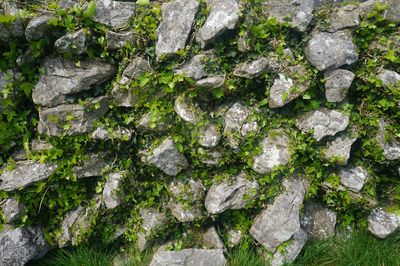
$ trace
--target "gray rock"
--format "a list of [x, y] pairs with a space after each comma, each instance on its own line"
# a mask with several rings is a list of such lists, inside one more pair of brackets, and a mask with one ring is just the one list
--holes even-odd
[[290, 139], [288, 137], [285, 133], [279, 130], [275, 130], [268, 135], [261, 143], [262, 149], [261, 154], [257, 155], [253, 158], [253, 170], [261, 174], [268, 174], [272, 172], [274, 168], [280, 166], [285, 165], [289, 162], [291, 155]]
[[297, 119], [296, 118], [295, 125], [303, 132], [308, 132], [313, 130], [313, 136], [317, 141], [321, 140], [324, 136], [333, 136], [337, 133], [344, 130], [347, 126], [349, 122], [349, 116], [339, 111], [321, 108], [316, 110], [308, 112]]
[[257, 77], [264, 73], [266, 71], [267, 71], [269, 64], [270, 66], [270, 60], [265, 57], [261, 57], [257, 59], [250, 62], [245, 62], [240, 64], [236, 66], [234, 70], [233, 75], [240, 77], [252, 79]]
[[212, 214], [218, 214], [223, 212], [229, 209], [243, 209], [248, 204], [257, 196], [259, 187], [258, 183], [255, 181], [251, 181], [247, 179], [247, 175], [243, 172], [242, 172], [233, 177], [233, 180], [226, 179], [220, 182], [213, 184], [209, 190], [205, 199], [205, 206], [208, 212]]
[[52, 163], [43, 164], [32, 161], [18, 161], [12, 171], [7, 171], [7, 169], [3, 168], [3, 172], [0, 176], [0, 190], [7, 191], [11, 191], [17, 189], [21, 189], [26, 187], [36, 182], [44, 180], [48, 178], [53, 174], [57, 167], [57, 165]]
[[208, 0], [206, 4], [210, 7], [211, 11], [204, 24], [197, 33], [196, 40], [200, 43], [203, 48], [209, 43], [222, 34], [227, 30], [233, 30], [236, 26], [239, 20], [239, 16], [240, 8], [239, 1], [235, 0]]
[[231, 229], [227, 232], [228, 244], [230, 248], [237, 246], [241, 241], [243, 237], [243, 233], [239, 230]]
[[111, 209], [118, 207], [122, 202], [119, 192], [121, 182], [124, 176], [124, 172], [119, 172], [115, 173], [111, 173], [109, 176], [104, 186], [102, 197], [103, 195], [103, 200], [105, 204], [106, 208]]
[[389, 124], [382, 118], [378, 120], [379, 129], [378, 127], [378, 133], [376, 137], [377, 142], [379, 146], [383, 149], [383, 153], [386, 159], [389, 160], [396, 160], [400, 158], [400, 142], [396, 140], [394, 136], [390, 134], [389, 139], [387, 138], [388, 132], [385, 128], [389, 126]]
[[104, 96], [94, 99], [85, 105], [75, 104], [64, 104], [53, 108], [41, 109], [39, 112], [38, 134], [46, 134], [49, 136], [76, 135], [91, 132], [94, 128], [94, 123], [108, 111], [108, 98]]
[[24, 29], [23, 22], [21, 18], [18, 18], [17, 15], [19, 11], [16, 4], [14, 0], [10, 0], [8, 1], [4, 1], [0, 2], [0, 14], [4, 15], [8, 14], [17, 17], [15, 20], [13, 22], [7, 23], [0, 23], [0, 43], [6, 45], [7, 45], [11, 38], [18, 38], [24, 36]]
[[250, 231], [251, 236], [271, 252], [275, 252], [276, 248], [284, 242], [290, 239], [294, 234], [300, 230], [299, 214], [306, 190], [304, 185], [299, 177], [292, 177], [285, 180], [284, 183], [285, 191], [283, 192], [275, 198], [273, 203], [268, 205], [266, 209], [262, 210], [256, 217]]
[[133, 32], [129, 31], [119, 32], [114, 32], [110, 30], [106, 32], [106, 36], [107, 48], [110, 50], [117, 50], [123, 48], [125, 45], [130, 43], [133, 44], [135, 40], [135, 36], [134, 36]]
[[385, 238], [395, 231], [400, 227], [400, 215], [393, 213], [385, 211], [383, 208], [375, 208], [377, 209], [373, 209], [368, 217], [368, 230], [377, 237], [383, 239]]
[[82, 29], [72, 33], [69, 33], [60, 38], [56, 40], [54, 46], [57, 52], [61, 54], [68, 53], [77, 54], [81, 54], [87, 51], [87, 33]]
[[385, 18], [390, 21], [395, 22], [400, 22], [400, 2], [396, 0], [369, 0], [362, 3], [360, 3], [359, 8], [363, 16], [367, 16], [370, 12], [374, 10], [375, 8], [376, 3], [385, 4], [387, 4], [387, 10], [382, 14], [384, 18]]
[[285, 248], [285, 250], [281, 251], [279, 250], [274, 253], [273, 258], [271, 262], [271, 266], [280, 266], [285, 265], [289, 263], [292, 263], [300, 253], [302, 249], [306, 243], [308, 239], [307, 233], [300, 229], [299, 231], [295, 233], [290, 241], [290, 242]]
[[325, 95], [328, 102], [342, 102], [346, 96], [355, 76], [352, 72], [347, 70], [341, 69], [335, 69], [337, 70], [329, 71], [325, 72], [324, 76], [326, 81], [325, 82]]
[[6, 223], [11, 223], [19, 219], [22, 214], [24, 211], [24, 206], [20, 203], [14, 198], [8, 198], [0, 202], [0, 210], [3, 215], [4, 221]]
[[102, 176], [104, 169], [112, 162], [108, 159], [107, 158], [107, 154], [103, 153], [90, 153], [86, 155], [86, 157], [80, 163], [72, 168], [72, 170], [73, 174], [77, 176], [77, 178], [82, 178], [91, 177]]
[[194, 125], [199, 121], [201, 113], [201, 111], [198, 105], [191, 100], [186, 94], [180, 94], [175, 100], [174, 109], [178, 116], [182, 118], [182, 120]]
[[209, 250], [201, 249], [184, 249], [179, 251], [158, 251], [153, 257], [152, 261], [150, 262], [150, 266], [212, 266], [225, 266], [227, 262], [222, 249], [213, 249]]
[[185, 47], [187, 41], [197, 12], [199, 7], [199, 2], [195, 0], [172, 0], [174, 1], [162, 4], [162, 20], [157, 30], [157, 38], [156, 49], [155, 47], [157, 58], [159, 59], [163, 56], [173, 55]]
[[93, 139], [102, 140], [109, 140], [116, 139], [124, 141], [129, 141], [132, 137], [134, 131], [125, 127], [119, 127], [115, 129], [109, 130], [106, 129], [102, 126], [101, 126], [97, 128], [96, 129], [91, 135]]
[[341, 136], [340, 136], [335, 139], [334, 140], [327, 143], [324, 150], [323, 151], [324, 158], [328, 161], [334, 161], [340, 165], [346, 165], [350, 157], [351, 147], [353, 143], [358, 139], [356, 138]]
[[385, 69], [382, 69], [377, 76], [378, 79], [382, 81], [382, 85], [385, 87], [389, 88], [392, 87], [396, 87], [400, 86], [400, 74], [397, 73], [397, 72]]
[[288, 21], [292, 27], [299, 31], [304, 32], [307, 28], [313, 17], [312, 13], [314, 9], [314, 0], [293, 1], [291, 0], [271, 0], [266, 2], [265, 0], [263, 10], [268, 16], [276, 17], [278, 21], [282, 23]]
[[206, 52], [196, 55], [173, 72], [175, 72], [175, 74], [184, 75], [195, 80], [198, 80], [208, 75], [205, 69], [206, 62], [215, 56], [212, 52]]
[[309, 62], [319, 70], [321, 71], [338, 68], [344, 65], [348, 65], [352, 64], [358, 60], [358, 56], [357, 49], [352, 40], [351, 32], [347, 31], [339, 31], [334, 33], [322, 32], [315, 32], [310, 39], [306, 45], [305, 50], [305, 54]]
[[106, 25], [118, 29], [127, 26], [130, 20], [135, 14], [136, 7], [135, 3], [131, 2], [126, 2], [106, 0], [96, 0], [96, 10], [92, 20]]
[[340, 182], [342, 185], [355, 192], [359, 192], [362, 188], [363, 187], [365, 182], [368, 177], [368, 171], [362, 167], [360, 166], [355, 167], [353, 166], [347, 166], [339, 169], [338, 174], [340, 178]]
[[25, 32], [25, 36], [27, 41], [30, 42], [38, 40], [44, 37], [45, 34], [51, 26], [48, 23], [51, 18], [53, 18], [53, 15], [49, 13], [45, 13], [41, 15], [30, 20], [26, 27]]
[[0, 231], [0, 265], [9, 266], [22, 266], [32, 259], [38, 259], [42, 257], [50, 250], [50, 246], [46, 241], [43, 234], [42, 230], [38, 227], [27, 227], [17, 228], [7, 227]]
[[112, 65], [101, 62], [97, 60], [82, 60], [79, 68], [74, 62], [61, 58], [47, 58], [44, 63], [45, 73], [41, 76], [32, 93], [32, 98], [35, 104], [48, 107], [54, 107], [61, 104], [74, 102], [73, 94], [90, 90], [92, 85], [99, 85], [112, 78], [116, 71]]
[[137, 128], [141, 130], [150, 131], [163, 131], [167, 130], [170, 126], [170, 124], [162, 118], [163, 117], [153, 115], [149, 113], [143, 115], [140, 119], [137, 124]]
[[300, 222], [301, 223], [301, 227], [310, 237], [310, 238], [322, 240], [335, 236], [335, 229], [337, 217], [336, 213], [321, 205], [317, 203], [310, 203], [305, 205], [304, 210], [304, 215]]
[[356, 5], [350, 4], [347, 5], [335, 8], [333, 12], [331, 14], [329, 20], [329, 30], [334, 32], [340, 30], [357, 27], [360, 23], [360, 11], [359, 9]]
[[215, 227], [213, 226], [211, 226], [205, 230], [202, 236], [203, 240], [202, 243], [205, 248], [210, 249], [216, 248], [214, 249], [221, 249], [225, 250], [225, 246]]
[[250, 114], [250, 107], [249, 109], [246, 105], [245, 107], [241, 102], [235, 102], [227, 111], [224, 116], [224, 131], [225, 133], [233, 131], [240, 132], [241, 129]]
[[30, 144], [31, 150], [31, 151], [35, 152], [39, 151], [43, 151], [48, 150], [54, 148], [54, 146], [50, 143], [49, 142], [38, 139], [33, 139]]
[[164, 225], [166, 221], [166, 217], [165, 214], [158, 211], [154, 209], [145, 209], [143, 208], [139, 210], [140, 217], [141, 215], [142, 222], [140, 231], [138, 233], [138, 246], [140, 251], [144, 251], [148, 246], [148, 242], [151, 238], [153, 232], [160, 228]]
[[216, 125], [215, 124], [211, 124], [204, 127], [200, 130], [200, 135], [198, 141], [198, 143], [202, 146], [206, 148], [212, 148], [217, 146], [221, 138], [219, 131]]
[[221, 76], [214, 76], [216, 77], [211, 77], [202, 79], [197, 81], [195, 84], [197, 87], [202, 88], [211, 89], [223, 86], [225, 82], [225, 77]]

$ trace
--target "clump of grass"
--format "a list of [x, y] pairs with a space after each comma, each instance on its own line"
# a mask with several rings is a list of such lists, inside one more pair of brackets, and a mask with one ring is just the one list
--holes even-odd
[[265, 266], [266, 264], [262, 257], [258, 254], [256, 249], [250, 245], [248, 241], [242, 241], [240, 244], [229, 252], [227, 257], [229, 266]]

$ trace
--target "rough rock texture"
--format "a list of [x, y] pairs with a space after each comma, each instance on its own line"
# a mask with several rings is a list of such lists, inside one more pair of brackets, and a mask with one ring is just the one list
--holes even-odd
[[112, 78], [116, 71], [112, 65], [101, 62], [97, 60], [83, 60], [79, 67], [72, 61], [61, 58], [47, 58], [44, 63], [45, 73], [41, 76], [32, 93], [32, 98], [35, 104], [48, 107], [54, 107], [61, 104], [74, 102], [74, 94], [90, 90], [92, 85], [99, 85]]
[[334, 160], [337, 164], [342, 165], [346, 165], [350, 156], [351, 149], [352, 145], [357, 139], [356, 137], [339, 136], [335, 139], [327, 143], [323, 151], [324, 158], [328, 161], [332, 161]]
[[198, 80], [206, 76], [207, 76], [207, 72], [205, 70], [205, 65], [207, 61], [214, 57], [213, 53], [211, 52], [203, 52], [205, 53], [198, 54], [194, 56], [180, 67], [174, 71], [177, 74], [184, 75], [195, 80]]
[[307, 27], [311, 21], [313, 17], [314, 4], [315, 6], [314, 0], [304, 0], [300, 1], [284, 0], [268, 0], [270, 1], [265, 1], [263, 9], [267, 15], [275, 17], [280, 22], [284, 22], [288, 21], [291, 25], [295, 29], [302, 32], [306, 31]]
[[344, 186], [353, 191], [356, 192], [360, 191], [364, 185], [365, 182], [368, 177], [368, 171], [362, 167], [360, 166], [355, 167], [353, 166], [347, 166], [339, 169], [338, 174], [340, 178], [340, 183]]
[[[0, 23], [0, 44], [2, 44], [7, 45], [10, 39], [16, 37], [20, 37], [24, 36], [24, 28], [22, 19], [18, 18], [16, 20], [10, 23]], [[4, 1], [0, 2], [0, 14], [2, 14], [16, 16], [19, 10], [18, 9], [15, 2], [16, 1]]]
[[321, 71], [338, 68], [344, 65], [349, 65], [357, 61], [358, 55], [356, 47], [352, 41], [352, 37], [350, 32], [346, 31], [339, 31], [334, 33], [322, 32], [315, 32], [312, 37], [308, 42], [305, 48], [305, 54], [309, 62]]
[[359, 8], [363, 16], [365, 16], [375, 9], [375, 7], [376, 3], [385, 4], [387, 4], [387, 10], [383, 13], [383, 17], [390, 21], [395, 22], [400, 22], [400, 2], [396, 0], [369, 0], [359, 4], [361, 5], [359, 7]]
[[278, 130], [270, 133], [269, 136], [264, 139], [261, 144], [262, 148], [261, 154], [255, 156], [253, 159], [254, 162], [252, 167], [255, 172], [262, 174], [266, 174], [271, 173], [274, 168], [280, 166], [285, 165], [289, 162], [291, 154], [290, 147], [290, 140], [284, 132]]
[[72, 172], [79, 178], [102, 176], [103, 172], [103, 171], [111, 162], [107, 157], [107, 153], [88, 153], [82, 162], [72, 168]]
[[389, 136], [389, 141], [386, 136], [388, 133], [386, 129], [389, 125], [390, 124], [383, 119], [379, 119], [378, 122], [379, 127], [378, 130], [378, 135], [377, 133], [376, 139], [378, 143], [383, 150], [384, 157], [388, 160], [396, 160], [400, 158], [400, 142], [392, 135]]
[[307, 233], [300, 229], [299, 231], [295, 233], [290, 241], [290, 242], [283, 251], [279, 251], [279, 250], [274, 253], [273, 258], [271, 262], [271, 266], [281, 266], [293, 262], [300, 253], [302, 249], [306, 243], [308, 239]]
[[194, 125], [197, 123], [200, 117], [201, 111], [197, 104], [193, 102], [193, 100], [189, 98], [189, 96], [185, 94], [182, 94], [175, 99], [174, 109], [175, 111], [178, 115], [180, 117], [185, 121]]
[[251, 202], [257, 195], [259, 186], [257, 182], [248, 180], [245, 173], [241, 172], [232, 179], [234, 180], [223, 180], [222, 182], [214, 183], [209, 190], [205, 199], [205, 206], [208, 212], [212, 214], [218, 214], [223, 212], [229, 209], [240, 209], [245, 208], [247, 204]]
[[148, 246], [148, 242], [151, 237], [152, 232], [162, 227], [166, 221], [166, 217], [164, 213], [158, 212], [157, 210], [153, 209], [143, 209], [143, 208], [138, 211], [142, 220], [142, 222], [140, 230], [138, 233], [138, 246], [140, 251], [144, 251], [147, 247]]
[[306, 204], [304, 208], [304, 213], [303, 217], [300, 222], [301, 224], [301, 228], [307, 233], [310, 238], [322, 240], [331, 237], [335, 236], [335, 229], [337, 216], [335, 212], [330, 210], [318, 203], [312, 203]]
[[198, 143], [202, 146], [206, 148], [212, 148], [217, 146], [221, 138], [219, 131], [216, 125], [215, 124], [211, 124], [204, 127], [200, 130], [200, 135], [198, 141]]
[[238, 245], [242, 239], [243, 238], [243, 234], [240, 230], [230, 229], [227, 233], [228, 243], [229, 247], [234, 247]]
[[159, 60], [162, 56], [169, 56], [184, 48], [189, 37], [194, 19], [199, 7], [199, 2], [195, 0], [172, 0], [174, 1], [162, 4], [162, 20], [157, 30], [156, 56]]
[[387, 237], [388, 236], [400, 227], [400, 216], [386, 211], [382, 208], [377, 208], [373, 210], [372, 210], [369, 216], [368, 217], [368, 230], [377, 237], [382, 239]]
[[349, 116], [339, 111], [322, 108], [316, 110], [308, 112], [296, 119], [295, 126], [304, 132], [308, 132], [313, 130], [313, 134], [314, 138], [318, 141], [327, 136], [333, 136], [337, 133], [344, 130], [347, 126], [349, 122]]
[[326, 81], [325, 84], [325, 95], [328, 102], [342, 102], [346, 96], [355, 76], [352, 72], [347, 70], [341, 69], [335, 69], [337, 70], [329, 71], [325, 72], [324, 76]]
[[85, 31], [86, 30], [81, 29], [81, 30], [71, 33], [69, 33], [62, 37], [56, 40], [54, 44], [56, 51], [61, 54], [68, 53], [77, 54], [81, 54], [85, 52], [86, 52], [87, 46], [86, 39], [87, 41], [87, 35]]
[[116, 32], [109, 30], [111, 31], [107, 31], [106, 36], [107, 48], [110, 50], [116, 50], [120, 49], [129, 43], [133, 43], [135, 41], [135, 37], [133, 33], [134, 32], [128, 31], [120, 32]]
[[261, 57], [257, 59], [250, 62], [245, 62], [240, 64], [236, 66], [234, 70], [233, 75], [240, 77], [252, 79], [257, 77], [264, 73], [268, 68], [270, 62], [269, 58]]
[[143, 131], [153, 131], [157, 132], [161, 131], [165, 131], [170, 127], [170, 123], [164, 119], [162, 117], [153, 115], [149, 113], [142, 115], [137, 124], [137, 128]]
[[172, 176], [176, 176], [177, 174], [188, 166], [188, 163], [184, 155], [179, 152], [176, 147], [172, 139], [166, 138], [162, 143], [152, 150], [151, 154], [147, 155], [147, 163], [154, 165], [168, 175]]
[[38, 259], [44, 256], [50, 248], [49, 244], [45, 241], [44, 235], [41, 229], [37, 227], [30, 227], [14, 228], [6, 226], [3, 230], [0, 231], [0, 265], [9, 266], [22, 266], [26, 264], [29, 260], [34, 259]]
[[394, 71], [383, 69], [382, 69], [377, 76], [378, 79], [382, 81], [382, 85], [386, 87], [400, 87], [400, 74]]
[[116, 139], [125, 141], [129, 141], [131, 138], [134, 132], [133, 130], [123, 127], [119, 127], [115, 129], [111, 130], [106, 130], [103, 126], [99, 126], [95, 131], [93, 131], [92, 135], [91, 135], [93, 139], [104, 140]]
[[122, 28], [128, 24], [130, 20], [135, 14], [136, 5], [132, 2], [126, 2], [107, 0], [96, 0], [96, 10], [92, 20], [106, 25], [115, 28]]
[[1, 201], [0, 204], [0, 213], [2, 213], [4, 220], [5, 223], [11, 223], [19, 219], [22, 214], [24, 210], [24, 206], [20, 203], [14, 198], [8, 198], [6, 199]]
[[239, 11], [240, 6], [238, 0], [208, 0], [207, 3], [211, 10], [211, 11], [205, 23], [199, 30], [196, 37], [197, 41], [204, 47], [209, 43], [222, 34], [227, 30], [231, 30], [235, 28], [237, 23], [239, 20]]
[[122, 202], [121, 197], [120, 199], [119, 191], [120, 185], [124, 176], [124, 172], [119, 172], [115, 173], [111, 173], [109, 176], [104, 186], [102, 197], [103, 195], [103, 200], [105, 204], [106, 208], [111, 209], [118, 207]]
[[12, 171], [7, 171], [7, 169], [3, 168], [3, 172], [0, 176], [0, 190], [7, 191], [11, 191], [17, 189], [24, 188], [36, 182], [47, 179], [53, 174], [57, 167], [57, 165], [52, 163], [43, 164], [32, 161], [18, 161]]
[[275, 252], [276, 248], [284, 242], [290, 239], [294, 234], [300, 230], [299, 214], [306, 190], [300, 178], [296, 177], [292, 177], [285, 180], [283, 184], [284, 184], [285, 191], [274, 199], [273, 203], [268, 205], [266, 209], [262, 210], [256, 217], [250, 231], [251, 235], [270, 252]]
[[360, 23], [360, 9], [356, 6], [358, 5], [349, 4], [347, 5], [335, 8], [333, 12], [331, 13], [329, 21], [329, 30], [333, 32], [344, 29], [357, 27]]
[[46, 32], [50, 27], [48, 23], [49, 21], [53, 16], [54, 15], [47, 13], [41, 15], [30, 20], [26, 27], [25, 32], [25, 36], [27, 41], [30, 42], [38, 40], [44, 37], [44, 36]]
[[184, 249], [180, 251], [159, 251], [154, 255], [152, 260], [150, 266], [201, 266], [225, 266], [227, 262], [222, 249], [213, 249], [209, 250], [201, 249]]
[[[104, 96], [104, 97], [95, 98], [86, 105], [74, 104], [66, 104], [51, 108], [43, 109], [39, 111], [39, 115], [38, 134], [46, 134], [49, 136], [74, 135], [91, 132], [93, 130], [95, 122], [108, 111], [108, 98]], [[98, 105], [98, 109], [94, 108]]]
[[223, 86], [225, 81], [225, 77], [221, 76], [217, 76], [213, 77], [206, 78], [199, 80], [195, 83], [196, 87], [202, 88], [211, 89]]
[[203, 240], [202, 242], [203, 246], [204, 246], [209, 249], [215, 248], [216, 249], [225, 249], [224, 243], [223, 242], [214, 226], [210, 226], [212, 227], [207, 228], [203, 234]]

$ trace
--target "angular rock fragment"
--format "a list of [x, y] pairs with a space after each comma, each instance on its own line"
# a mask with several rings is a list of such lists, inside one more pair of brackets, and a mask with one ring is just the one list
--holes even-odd
[[307, 233], [300, 229], [299, 231], [295, 233], [290, 241], [290, 243], [286, 246], [284, 250], [282, 251], [279, 250], [274, 253], [273, 258], [271, 262], [271, 266], [281, 266], [293, 262], [300, 253], [302, 249], [306, 243], [308, 239]]
[[139, 210], [140, 217], [141, 215], [142, 222], [140, 231], [138, 233], [138, 246], [140, 251], [144, 251], [147, 247], [148, 246], [148, 242], [150, 239], [153, 232], [154, 231], [162, 227], [166, 221], [166, 217], [165, 214], [158, 211], [154, 209], [145, 209], [143, 208]]
[[236, 131], [240, 131], [247, 118], [250, 114], [250, 109], [239, 102], [235, 102], [227, 111], [224, 116], [224, 120], [225, 124], [224, 128], [224, 132]]
[[127, 44], [133, 44], [135, 40], [135, 36], [134, 36], [133, 32], [129, 31], [119, 32], [114, 32], [110, 30], [106, 32], [106, 36], [107, 48], [110, 50], [117, 50], [122, 48]]
[[385, 69], [382, 69], [377, 76], [378, 79], [382, 81], [382, 84], [383, 86], [388, 88], [392, 87], [400, 87], [400, 74], [397, 73], [397, 72]]
[[391, 213], [386, 211], [382, 208], [375, 208], [377, 209], [373, 209], [368, 217], [368, 230], [377, 237], [383, 239], [385, 238], [395, 231], [400, 227], [400, 215], [394, 214], [396, 213]]
[[291, 238], [294, 234], [300, 230], [299, 214], [306, 190], [300, 178], [296, 177], [291, 177], [290, 179], [286, 179], [284, 182], [285, 191], [283, 192], [275, 198], [273, 203], [268, 205], [266, 209], [262, 210], [256, 217], [250, 231], [251, 235], [270, 252], [275, 252], [277, 247]]
[[230, 248], [237, 246], [240, 242], [242, 240], [243, 236], [242, 232], [239, 230], [232, 229], [227, 232], [228, 242], [229, 247], [232, 247]]
[[326, 239], [335, 235], [335, 231], [337, 216], [335, 212], [328, 209], [320, 204], [316, 203], [310, 203], [304, 206], [304, 215], [300, 222], [301, 224], [301, 228], [307, 233], [310, 238], [317, 239], [321, 240]]
[[48, 150], [54, 148], [54, 146], [50, 143], [49, 142], [38, 139], [33, 139], [30, 144], [31, 150], [32, 151], [36, 152], [39, 151], [43, 151]]
[[350, 157], [351, 147], [353, 143], [357, 140], [357, 138], [341, 136], [338, 137], [332, 141], [328, 142], [324, 149], [323, 154], [326, 160], [331, 161], [335, 161], [337, 164], [342, 165], [346, 165]]
[[223, 212], [229, 209], [240, 209], [245, 208], [247, 204], [251, 202], [257, 195], [259, 186], [257, 182], [248, 180], [245, 173], [241, 172], [234, 177], [233, 180], [224, 180], [219, 183], [214, 183], [209, 190], [205, 199], [205, 206], [208, 212], [212, 214], [218, 214]]
[[236, 66], [234, 70], [233, 75], [240, 77], [251, 79], [259, 76], [265, 72], [268, 68], [270, 62], [269, 58], [261, 57], [253, 61], [242, 63]]
[[379, 129], [378, 127], [378, 133], [376, 137], [379, 146], [383, 149], [383, 153], [386, 159], [389, 160], [396, 160], [400, 158], [400, 142], [397, 140], [395, 138], [391, 133], [388, 140], [387, 136], [388, 134], [386, 127], [390, 125], [382, 118], [378, 120]]
[[17, 189], [21, 189], [26, 187], [36, 182], [44, 180], [48, 178], [53, 174], [57, 167], [57, 165], [52, 163], [43, 164], [32, 161], [17, 161], [14, 170], [9, 171], [3, 168], [3, 172], [0, 176], [0, 191], [11, 191]]
[[329, 30], [333, 32], [340, 30], [357, 27], [360, 23], [360, 11], [359, 9], [356, 5], [350, 4], [336, 8], [335, 9], [332, 13], [329, 19]]
[[221, 138], [219, 131], [216, 125], [215, 124], [211, 124], [204, 127], [200, 130], [200, 134], [198, 142], [200, 145], [206, 148], [212, 148], [217, 146]]
[[304, 132], [308, 132], [313, 130], [313, 134], [314, 138], [318, 141], [327, 136], [333, 136], [337, 133], [344, 130], [347, 126], [349, 122], [349, 116], [339, 111], [321, 108], [316, 110], [308, 112], [297, 119], [296, 118], [295, 124], [297, 128]]
[[30, 42], [38, 40], [44, 37], [45, 34], [50, 27], [49, 22], [52, 17], [53, 19], [53, 15], [49, 13], [45, 13], [35, 18], [31, 19], [26, 27], [25, 32], [25, 36], [27, 41]]
[[211, 77], [202, 79], [197, 81], [195, 84], [197, 87], [202, 88], [211, 89], [223, 86], [225, 81], [225, 78], [222, 76], [214, 76], [216, 77]]
[[82, 29], [81, 30], [71, 33], [69, 33], [62, 37], [56, 40], [54, 46], [57, 52], [61, 54], [68, 53], [77, 54], [81, 54], [85, 52], [86, 52], [87, 46], [87, 36], [86, 32]]
[[102, 126], [100, 126], [94, 131], [93, 131], [92, 135], [91, 135], [93, 139], [104, 140], [117, 139], [125, 141], [129, 141], [131, 138], [134, 131], [125, 127], [119, 127], [111, 131], [106, 129]]
[[32, 98], [35, 104], [48, 107], [54, 107], [61, 104], [68, 103], [72, 103], [74, 100], [74, 94], [81, 92], [90, 90], [92, 85], [99, 85], [112, 78], [116, 71], [112, 65], [101, 62], [97, 60], [82, 60], [79, 68], [74, 62], [61, 58], [47, 58], [44, 63], [45, 73], [41, 76], [32, 93]]
[[20, 203], [14, 198], [8, 198], [0, 202], [0, 213], [2, 213], [4, 220], [5, 223], [11, 223], [19, 219], [22, 214], [24, 210], [24, 206]]
[[94, 15], [91, 19], [94, 21], [101, 23], [114, 28], [119, 29], [124, 27], [128, 24], [130, 20], [135, 14], [136, 7], [135, 3], [131, 2], [127, 2], [107, 0], [96, 0], [96, 9]]
[[328, 102], [342, 102], [346, 96], [355, 76], [352, 72], [347, 70], [341, 69], [335, 69], [337, 70], [329, 71], [325, 72], [324, 76], [326, 81], [325, 82], [325, 95]]
[[355, 63], [358, 59], [357, 47], [355, 45], [352, 40], [351, 32], [347, 31], [339, 31], [334, 33], [322, 32], [315, 32], [310, 39], [307, 44], [305, 48], [305, 54], [309, 62], [321, 71], [338, 68], [344, 65], [349, 65]]
[[201, 249], [185, 249], [178, 251], [158, 251], [153, 257], [152, 261], [150, 262], [150, 266], [164, 266], [168, 265], [181, 266], [199, 266], [197, 265], [206, 266], [225, 266], [227, 262], [222, 249], [213, 249], [209, 250]]
[[286, 165], [289, 161], [291, 156], [290, 144], [290, 140], [284, 132], [278, 130], [270, 133], [269, 136], [264, 139], [261, 144], [262, 148], [261, 154], [257, 155], [253, 158], [253, 170], [261, 174], [267, 174], [271, 173], [274, 168], [282, 165]]
[[346, 166], [348, 167], [343, 167], [339, 169], [338, 175], [340, 178], [340, 182], [342, 185], [355, 192], [359, 192], [362, 188], [368, 176], [368, 171], [362, 167], [360, 166], [355, 167], [353, 166]]
[[206, 63], [209, 60], [215, 56], [212, 52], [206, 52], [204, 53], [198, 54], [185, 63], [180, 67], [174, 71], [176, 73], [174, 74], [184, 75], [195, 80], [198, 80], [208, 75], [205, 69]]
[[204, 246], [205, 247], [209, 249], [215, 248], [216, 249], [225, 249], [225, 246], [216, 229], [214, 226], [212, 226], [205, 230], [205, 231], [202, 236], [203, 240], [202, 243]]
[[181, 94], [183, 95], [178, 96], [175, 101], [174, 108], [175, 111], [178, 115], [180, 117], [185, 121], [191, 124], [195, 125], [198, 121], [200, 117], [201, 113], [201, 111], [197, 104], [192, 101], [186, 94]]
[[118, 195], [121, 182], [124, 176], [124, 172], [119, 172], [115, 173], [112, 173], [109, 175], [107, 180], [104, 186], [102, 197], [105, 204], [106, 208], [111, 209], [118, 207], [122, 202], [120, 195], [119, 194]]
[[155, 47], [157, 58], [159, 59], [163, 56], [173, 55], [185, 47], [187, 41], [197, 12], [199, 7], [199, 2], [195, 0], [172, 0], [174, 1], [162, 4], [162, 20], [157, 30], [157, 38], [156, 49]]
[[102, 176], [103, 172], [103, 170], [112, 162], [108, 159], [107, 158], [107, 154], [103, 153], [89, 153], [86, 157], [80, 164], [73, 167], [72, 170], [73, 174], [74, 174], [79, 178]]

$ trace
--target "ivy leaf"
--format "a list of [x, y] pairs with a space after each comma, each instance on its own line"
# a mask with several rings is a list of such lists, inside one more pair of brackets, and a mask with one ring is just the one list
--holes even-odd
[[142, 6], [147, 6], [149, 4], [149, 0], [137, 0], [137, 5]]
[[84, 18], [89, 18], [93, 16], [94, 16], [96, 8], [96, 1], [92, 0], [94, 1], [91, 1], [88, 5], [88, 6], [84, 12], [83, 15]]
[[389, 52], [383, 57], [386, 59], [392, 62], [397, 62], [399, 58], [396, 55], [394, 50], [391, 49], [387, 51]]
[[16, 17], [15, 16], [8, 14], [4, 14], [6, 15], [0, 15], [0, 24], [3, 23], [10, 23], [16, 20]]

